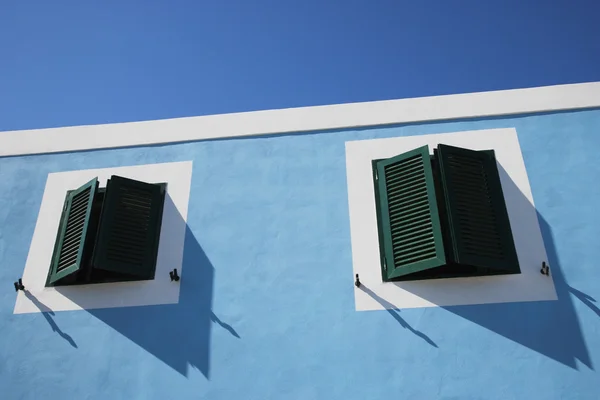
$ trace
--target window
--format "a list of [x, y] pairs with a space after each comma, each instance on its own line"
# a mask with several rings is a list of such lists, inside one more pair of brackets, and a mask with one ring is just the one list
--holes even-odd
[[382, 276], [384, 281], [409, 280], [521, 273], [519, 266], [501, 185], [494, 150], [477, 151], [440, 144], [431, 156], [427, 145], [388, 159], [373, 161], [373, 166]]
[[139, 280], [149, 280], [154, 278], [165, 194], [167, 184], [150, 184], [113, 175], [108, 181], [105, 189], [98, 187], [98, 178], [94, 179], [77, 189], [67, 192], [51, 263], [45, 286], [53, 286]]

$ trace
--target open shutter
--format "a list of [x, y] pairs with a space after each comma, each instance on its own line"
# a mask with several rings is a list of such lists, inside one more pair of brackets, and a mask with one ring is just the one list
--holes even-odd
[[520, 271], [494, 153], [493, 151], [476, 151], [439, 144], [438, 149], [441, 178], [446, 201], [451, 240], [455, 262], [482, 268], [488, 268], [507, 273], [516, 273]]
[[165, 192], [163, 185], [150, 184], [113, 175], [108, 182], [98, 232], [98, 237], [94, 251], [92, 263], [94, 267], [107, 271], [130, 275], [139, 279], [154, 279]]
[[61, 220], [48, 280], [48, 284], [53, 284], [59, 280], [77, 272], [81, 267], [82, 258], [90, 221], [93, 201], [98, 187], [98, 182], [96, 178], [70, 193], [67, 196]]
[[428, 145], [414, 150], [389, 159], [378, 161], [376, 165], [376, 193], [379, 221], [383, 280], [389, 280], [444, 265], [446, 261], [443, 246], [443, 242], [435, 192]]

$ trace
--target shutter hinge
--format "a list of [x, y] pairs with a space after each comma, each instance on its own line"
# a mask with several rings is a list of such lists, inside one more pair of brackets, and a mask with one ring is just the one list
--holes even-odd
[[384, 256], [383, 260], [384, 270], [387, 271], [387, 260], [385, 256]]
[[378, 180], [378, 171], [379, 170], [375, 169], [375, 179]]

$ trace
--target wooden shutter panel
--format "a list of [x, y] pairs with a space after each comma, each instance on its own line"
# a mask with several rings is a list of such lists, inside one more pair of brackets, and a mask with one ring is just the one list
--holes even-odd
[[82, 259], [90, 221], [93, 201], [98, 187], [98, 182], [96, 178], [79, 188], [69, 193], [66, 199], [65, 206], [61, 220], [48, 280], [48, 284], [53, 284], [59, 280], [77, 272], [81, 267]]
[[447, 213], [454, 259], [456, 263], [497, 270], [507, 273], [520, 273], [519, 266], [495, 158], [494, 151], [477, 151], [444, 145], [438, 145], [440, 171], [447, 207]]
[[96, 268], [112, 272], [129, 275], [138, 279], [154, 279], [165, 191], [163, 185], [150, 184], [113, 175], [108, 182], [98, 232], [98, 237], [94, 251], [92, 265]]
[[376, 165], [376, 193], [380, 233], [380, 240], [382, 256], [382, 274], [385, 281], [413, 273], [444, 265], [446, 261], [444, 251], [428, 146], [425, 146], [389, 159], [378, 161]]

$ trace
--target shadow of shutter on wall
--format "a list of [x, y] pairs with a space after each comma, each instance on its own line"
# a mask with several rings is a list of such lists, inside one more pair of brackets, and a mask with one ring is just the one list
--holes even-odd
[[510, 272], [520, 272], [501, 184], [493, 151], [476, 151], [439, 144], [438, 149], [440, 170], [444, 191], [454, 256], [457, 263]]
[[383, 260], [383, 280], [389, 280], [420, 271], [445, 265], [445, 257], [429, 152], [425, 146], [409, 152], [376, 163], [376, 188], [378, 215], [380, 221], [381, 249]]
[[93, 201], [98, 188], [98, 182], [96, 178], [68, 194], [65, 204], [65, 207], [60, 224], [49, 276], [48, 283], [53, 284], [59, 280], [77, 272], [81, 267], [82, 259], [90, 221]]
[[93, 267], [104, 270], [128, 275], [141, 279], [154, 279], [165, 191], [163, 186], [141, 182], [117, 176], [112, 176], [108, 183], [98, 231], [98, 237], [93, 256]]

